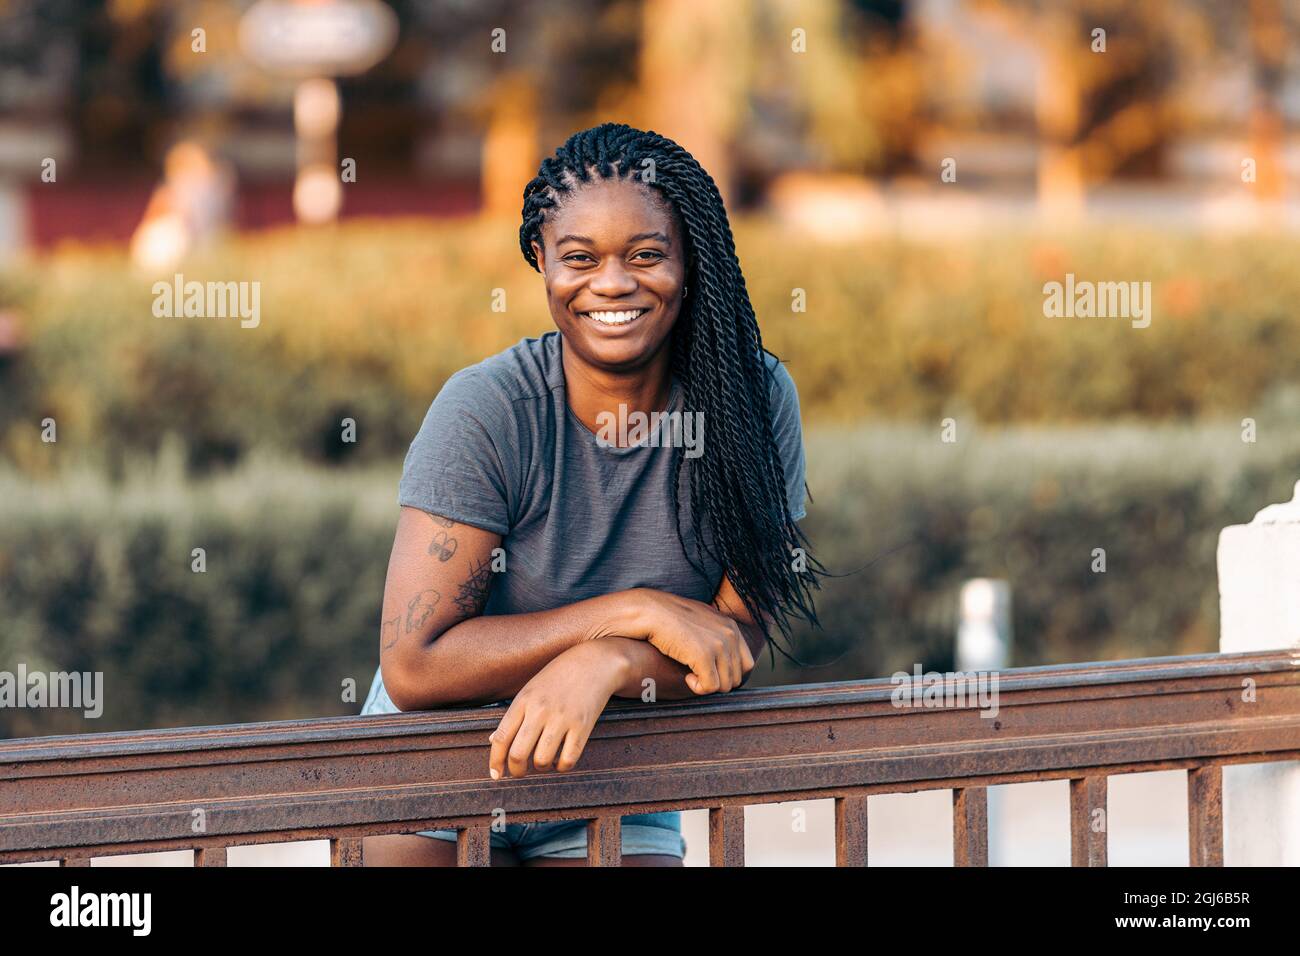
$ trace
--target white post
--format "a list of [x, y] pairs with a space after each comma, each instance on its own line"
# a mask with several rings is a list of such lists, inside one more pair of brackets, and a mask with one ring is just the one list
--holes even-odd
[[[965, 581], [960, 594], [960, 608], [955, 657], [956, 670], [965, 673], [974, 671], [999, 672], [1008, 666], [1011, 640], [1011, 595], [1009, 583], [1004, 580], [978, 578]], [[1003, 793], [1000, 787], [989, 787], [987, 795], [987, 832], [988, 862], [990, 866], [1006, 865], [1006, 842], [1003, 827]]]
[[[1217, 556], [1221, 623], [1220, 653], [1296, 648], [1296, 664], [1300, 667], [1300, 480], [1290, 502], [1266, 507], [1247, 525], [1228, 526], [1220, 534]], [[1230, 866], [1300, 866], [1300, 761], [1225, 766], [1223, 778], [1224, 824], [1224, 864]]]

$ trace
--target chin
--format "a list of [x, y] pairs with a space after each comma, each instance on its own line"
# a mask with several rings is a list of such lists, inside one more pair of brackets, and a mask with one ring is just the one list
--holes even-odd
[[636, 369], [651, 361], [667, 343], [672, 328], [665, 330], [663, 335], [654, 334], [659, 331], [651, 327], [630, 331], [612, 330], [608, 332], [590, 327], [588, 320], [580, 319], [576, 322], [570, 321], [558, 326], [565, 340], [586, 363], [607, 371], [624, 371]]
[[580, 353], [591, 365], [610, 371], [623, 371], [635, 369], [647, 363], [658, 350], [646, 343], [628, 342], [593, 342], [588, 339], [581, 343]]

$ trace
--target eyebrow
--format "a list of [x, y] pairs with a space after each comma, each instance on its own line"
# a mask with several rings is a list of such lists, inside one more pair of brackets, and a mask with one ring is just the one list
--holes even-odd
[[[671, 244], [670, 238], [661, 232], [655, 231], [649, 231], [630, 236], [628, 242], [633, 243], [648, 239], [656, 239], [666, 244]], [[586, 236], [574, 234], [568, 234], [557, 239], [557, 246], [570, 241], [590, 244], [594, 244], [594, 240]]]

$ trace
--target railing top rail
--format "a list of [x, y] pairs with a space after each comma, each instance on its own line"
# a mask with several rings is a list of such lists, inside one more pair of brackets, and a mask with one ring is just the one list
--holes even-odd
[[[504, 705], [463, 709], [413, 712], [380, 717], [352, 715], [273, 721], [9, 739], [0, 739], [0, 779], [5, 778], [4, 765], [28, 762], [328, 741], [465, 731], [495, 727], [506, 709]], [[1227, 654], [1205, 654], [1008, 668], [997, 672], [999, 692], [1069, 690], [1156, 681], [1174, 682], [1195, 677], [1220, 677], [1300, 671], [1300, 662], [1292, 651], [1281, 649]], [[635, 701], [612, 701], [601, 722], [612, 722], [632, 718], [640, 721], [688, 713], [698, 715], [749, 714], [762, 724], [762, 712], [888, 701], [898, 685], [891, 677], [865, 680], [815, 683], [738, 690], [723, 696], [648, 704]]]
[[[501, 717], [501, 708], [354, 717], [9, 741], [0, 747], [0, 860], [43, 859], [55, 848], [97, 847], [115, 852], [477, 826], [502, 807], [518, 822], [708, 806], [974, 786], [1259, 761], [1300, 759], [1300, 671], [1290, 650], [1027, 668], [999, 672], [995, 695], [900, 703], [890, 680], [768, 688], [670, 704], [626, 703], [602, 715], [575, 770], [494, 781], [487, 776], [487, 732]], [[207, 817], [206, 835], [195, 836], [191, 815], [199, 807]], [[965, 687], [950, 679], [944, 691]]]

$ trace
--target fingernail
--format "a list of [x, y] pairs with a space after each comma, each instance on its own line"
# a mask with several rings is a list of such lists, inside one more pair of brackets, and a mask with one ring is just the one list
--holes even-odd
[[490, 775], [491, 779], [495, 780], [499, 778], [500, 774], [498, 770], [494, 768], [490, 768]]

